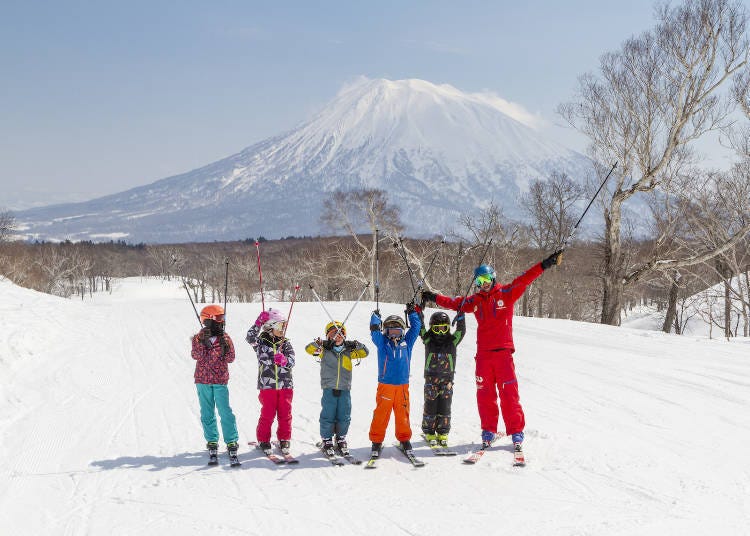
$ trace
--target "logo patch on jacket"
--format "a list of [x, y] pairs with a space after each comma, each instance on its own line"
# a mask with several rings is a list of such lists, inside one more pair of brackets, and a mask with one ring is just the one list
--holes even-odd
[[498, 299], [496, 304], [498, 309], [502, 309], [505, 308], [505, 305], [503, 300], [502, 299]]

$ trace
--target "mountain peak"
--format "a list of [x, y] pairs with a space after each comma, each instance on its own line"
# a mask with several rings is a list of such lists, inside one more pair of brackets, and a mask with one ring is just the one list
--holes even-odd
[[[414, 234], [431, 235], [455, 226], [459, 216], [485, 207], [494, 200], [510, 217], [520, 217], [517, 200], [531, 180], [545, 177], [552, 170], [578, 174], [588, 160], [551, 141], [529, 126], [536, 119], [521, 108], [490, 93], [465, 93], [448, 84], [437, 85], [420, 79], [395, 80], [359, 78], [344, 86], [324, 108], [296, 129], [253, 145], [239, 153], [196, 170], [129, 191], [80, 204], [34, 209], [19, 214], [19, 220], [34, 238], [109, 239], [112, 235], [131, 241], [154, 241], [159, 242], [228, 239], [262, 235], [269, 238], [325, 232], [317, 227], [323, 197], [337, 189], [379, 188], [394, 193], [389, 200], [402, 208], [407, 229]], [[420, 222], [411, 215], [436, 213]]]

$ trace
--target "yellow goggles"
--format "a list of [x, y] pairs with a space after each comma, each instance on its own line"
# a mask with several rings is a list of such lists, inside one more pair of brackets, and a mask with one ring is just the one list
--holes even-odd
[[478, 288], [482, 286], [486, 283], [490, 283], [494, 280], [490, 274], [482, 274], [475, 278], [475, 284]]
[[450, 325], [448, 324], [435, 324], [430, 327], [430, 330], [437, 334], [444, 334], [448, 333], [450, 329]]

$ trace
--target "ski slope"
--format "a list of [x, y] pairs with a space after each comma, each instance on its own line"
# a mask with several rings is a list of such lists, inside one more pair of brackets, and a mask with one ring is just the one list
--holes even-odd
[[[239, 424], [242, 468], [230, 469], [223, 451], [219, 467], [207, 467], [188, 342], [198, 323], [178, 283], [134, 278], [118, 282], [113, 293], [75, 302], [38, 293], [0, 281], [0, 483], [0, 533], [39, 535], [195, 535], [339, 534], [349, 536], [447, 534], [588, 535], [745, 534], [750, 520], [750, 466], [746, 452], [750, 437], [750, 340], [738, 339], [731, 342], [567, 321], [515, 318], [516, 364], [527, 422], [526, 468], [513, 468], [510, 442], [506, 437], [475, 466], [461, 464], [461, 457], [476, 445], [480, 431], [473, 386], [474, 319], [469, 319], [469, 334], [459, 348], [451, 440], [462, 456], [436, 459], [418, 436], [421, 415], [423, 346], [417, 341], [411, 378], [412, 422], [416, 452], [428, 465], [416, 470], [390, 445], [375, 471], [349, 465], [334, 467], [316, 452], [320, 395], [318, 364], [302, 348], [321, 333], [328, 319], [318, 303], [295, 303], [288, 333], [296, 350], [293, 450], [301, 461], [295, 467], [275, 466], [245, 444], [254, 437], [258, 413], [255, 355], [244, 341], [245, 331], [261, 310], [260, 304], [229, 304], [227, 329], [237, 345], [237, 360], [230, 367], [230, 399]], [[368, 432], [376, 388], [376, 360], [373, 355], [354, 370], [352, 427], [348, 438], [354, 454], [365, 459], [369, 450]], [[350, 337], [369, 342], [368, 319], [374, 304], [361, 303], [347, 324]], [[352, 303], [326, 303], [332, 314], [342, 320]], [[380, 304], [384, 314], [400, 313], [404, 306]], [[394, 442], [392, 423], [386, 445]]]

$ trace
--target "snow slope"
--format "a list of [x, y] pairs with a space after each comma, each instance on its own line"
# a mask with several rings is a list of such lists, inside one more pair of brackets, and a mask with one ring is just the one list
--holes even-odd
[[[64, 535], [95, 534], [269, 534], [390, 535], [439, 534], [591, 535], [744, 534], [750, 521], [750, 471], [745, 450], [750, 441], [750, 344], [746, 339], [729, 342], [566, 321], [515, 318], [516, 363], [527, 420], [527, 468], [512, 468], [509, 440], [503, 441], [475, 466], [462, 465], [459, 458], [435, 458], [416, 436], [421, 414], [423, 349], [417, 342], [412, 379], [412, 424], [417, 452], [428, 464], [415, 470], [390, 446], [374, 472], [354, 466], [334, 467], [320, 457], [312, 444], [318, 439], [319, 367], [303, 350], [304, 344], [320, 334], [327, 320], [318, 303], [296, 303], [288, 333], [297, 351], [293, 447], [302, 462], [296, 467], [276, 467], [243, 444], [253, 439], [258, 412], [254, 357], [243, 334], [260, 310], [260, 304], [228, 304], [228, 330], [238, 346], [238, 359], [231, 367], [230, 395], [240, 430], [242, 468], [230, 470], [223, 452], [220, 467], [207, 468], [187, 340], [198, 325], [193, 312], [176, 282], [130, 279], [120, 282], [112, 293], [79, 303], [46, 296], [0, 281], [0, 306], [4, 327], [0, 334], [0, 531], [4, 534]], [[469, 335], [460, 348], [454, 401], [452, 441], [463, 454], [478, 440], [479, 426], [474, 397], [472, 361], [476, 323], [469, 319]], [[376, 384], [375, 358], [367, 358], [354, 372], [351, 444], [356, 455], [364, 458]], [[374, 304], [360, 303], [348, 324], [351, 337], [368, 340], [368, 316]], [[345, 317], [351, 302], [326, 304], [335, 317]], [[384, 314], [398, 313], [403, 306], [380, 304]]]

